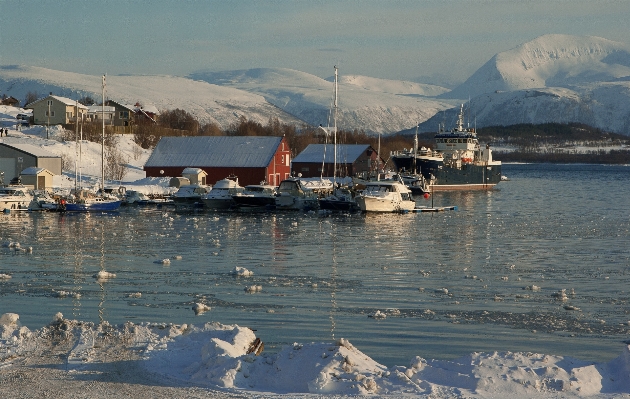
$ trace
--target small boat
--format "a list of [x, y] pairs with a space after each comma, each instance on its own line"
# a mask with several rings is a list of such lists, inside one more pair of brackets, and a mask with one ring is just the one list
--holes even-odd
[[76, 196], [73, 201], [69, 201], [61, 200], [61, 210], [68, 212], [109, 212], [119, 210], [122, 201], [116, 198], [111, 198], [107, 196], [90, 196], [86, 197]]
[[430, 193], [430, 188], [429, 184], [425, 178], [421, 175], [401, 175], [402, 182], [409, 188], [414, 196], [422, 196], [426, 194]]
[[29, 210], [34, 211], [48, 211], [53, 212], [62, 210], [61, 204], [59, 202], [59, 197], [53, 198], [47, 191], [43, 190], [35, 190], [33, 193], [34, 197], [29, 206]]
[[275, 202], [277, 210], [313, 210], [318, 208], [318, 200], [324, 193], [332, 191], [332, 183], [328, 181], [323, 183], [311, 181], [307, 182], [298, 177], [291, 177], [282, 181], [278, 188], [278, 193]]
[[23, 185], [8, 185], [10, 186], [0, 187], [0, 212], [27, 211], [31, 202], [34, 198], [34, 197], [29, 188]]
[[354, 198], [362, 212], [407, 212], [412, 211], [415, 207], [415, 202], [409, 189], [401, 181], [374, 181], [366, 183], [365, 188], [362, 192]]
[[247, 185], [242, 192], [232, 195], [232, 198], [238, 208], [247, 209], [275, 208], [276, 204], [276, 200], [277, 190], [275, 186], [264, 184], [258, 185]]
[[323, 198], [319, 199], [319, 208], [323, 210], [338, 211], [353, 212], [359, 210], [359, 207], [355, 200], [353, 191], [347, 187], [338, 187], [334, 189], [332, 194]]
[[205, 206], [210, 209], [217, 209], [224, 210], [232, 208], [236, 204], [233, 198], [234, 195], [243, 192], [244, 188], [238, 184], [238, 178], [235, 176], [231, 176], [218, 181], [206, 195], [202, 196], [202, 200]]
[[210, 192], [211, 186], [204, 185], [198, 184], [190, 184], [186, 185], [182, 185], [177, 192], [173, 194], [173, 200], [176, 206], [192, 206], [203, 205], [202, 201], [202, 197]]

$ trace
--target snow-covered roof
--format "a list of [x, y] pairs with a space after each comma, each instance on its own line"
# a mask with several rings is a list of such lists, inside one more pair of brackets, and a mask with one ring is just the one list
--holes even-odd
[[182, 171], [182, 175], [187, 174], [196, 174], [194, 175], [203, 174], [207, 174], [206, 172], [199, 168], [189, 167], [187, 168], [186, 168]]
[[33, 145], [29, 144], [15, 143], [10, 144], [4, 143], [0, 143], [0, 144], [11, 148], [17, 150], [24, 152], [37, 157], [46, 158], [60, 158], [59, 156], [52, 153], [40, 147]]
[[25, 107], [31, 108], [33, 105], [45, 100], [52, 98], [63, 103], [68, 106], [74, 106], [78, 105], [79, 108], [83, 109], [87, 109], [87, 107], [81, 103], [77, 103], [77, 101], [73, 100], [63, 97], [52, 95], [50, 95], [46, 97], [35, 101], [26, 105]]
[[[334, 144], [310, 144], [299, 154], [293, 159], [293, 163], [319, 163], [323, 162], [325, 157], [325, 163], [334, 163]], [[364, 151], [365, 151], [371, 146], [366, 144], [337, 144], [337, 163], [351, 163], [358, 159]]]
[[52, 175], [52, 172], [51, 172], [44, 168], [34, 167], [29, 167], [27, 168], [26, 168], [19, 173], [22, 175], [37, 175], [42, 172], [45, 171], [46, 171]]
[[214, 136], [210, 137], [162, 137], [144, 167], [266, 167], [270, 162], [282, 140], [281, 137], [223, 136]]
[[[100, 105], [92, 105], [88, 107], [87, 106], [88, 112], [89, 113], [99, 113], [103, 111], [103, 107]], [[106, 113], [108, 113], [115, 112], [115, 107], [113, 106], [105, 106], [104, 108]]]

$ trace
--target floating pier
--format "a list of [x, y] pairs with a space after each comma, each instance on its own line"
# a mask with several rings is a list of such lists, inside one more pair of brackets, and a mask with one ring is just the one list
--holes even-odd
[[450, 210], [456, 211], [459, 208], [456, 206], [434, 207], [420, 206], [416, 206], [412, 211], [413, 212], [440, 212]]

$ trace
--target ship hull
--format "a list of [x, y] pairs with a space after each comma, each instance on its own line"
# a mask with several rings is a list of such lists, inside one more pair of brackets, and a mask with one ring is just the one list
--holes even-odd
[[[432, 191], [461, 190], [488, 190], [492, 188], [501, 181], [501, 164], [494, 164], [486, 165], [481, 163], [475, 164], [471, 163], [467, 164], [462, 164], [460, 168], [452, 167], [445, 165], [443, 161], [439, 161], [434, 159], [424, 159], [418, 156], [415, 161], [416, 167], [415, 173], [421, 173], [427, 181], [431, 181], [433, 176], [435, 182], [429, 186]], [[398, 171], [403, 169], [409, 171], [414, 169], [414, 162], [412, 156], [391, 157]]]

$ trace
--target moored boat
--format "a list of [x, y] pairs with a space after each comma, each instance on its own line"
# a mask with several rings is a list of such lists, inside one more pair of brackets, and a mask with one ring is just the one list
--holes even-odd
[[173, 194], [172, 198], [176, 206], [190, 206], [203, 205], [201, 198], [205, 195], [211, 190], [211, 186], [209, 186], [198, 184], [189, 184], [180, 186], [177, 192]]
[[332, 182], [329, 181], [325, 182], [304, 181], [299, 177], [291, 177], [282, 181], [277, 189], [278, 193], [275, 202], [277, 210], [313, 210], [318, 208], [318, 199], [332, 190]]
[[391, 158], [398, 172], [404, 172], [420, 174], [429, 182], [429, 191], [460, 190], [486, 190], [491, 189], [501, 181], [501, 162], [493, 160], [490, 146], [480, 147], [475, 129], [464, 127], [464, 109], [462, 104], [458, 118], [457, 127], [447, 132], [441, 126], [435, 137], [435, 150], [424, 148], [391, 152]]
[[366, 183], [364, 190], [354, 198], [362, 212], [405, 212], [412, 211], [415, 207], [415, 202], [409, 189], [404, 184], [399, 181], [374, 181]]
[[264, 184], [258, 185], [249, 185], [245, 186], [243, 191], [231, 196], [237, 207], [244, 209], [248, 209], [275, 208], [276, 204], [276, 200], [277, 190], [275, 186]]
[[236, 204], [232, 197], [241, 192], [245, 189], [238, 184], [238, 178], [234, 176], [228, 176], [230, 177], [217, 181], [209, 192], [201, 197], [202, 201], [207, 208], [212, 209], [220, 209], [225, 210], [232, 207]]
[[0, 212], [23, 211], [27, 211], [31, 202], [35, 198], [28, 187], [21, 185], [8, 185], [10, 186], [0, 187]]

